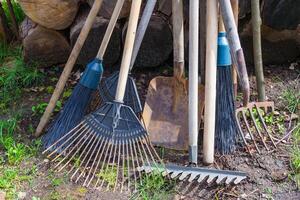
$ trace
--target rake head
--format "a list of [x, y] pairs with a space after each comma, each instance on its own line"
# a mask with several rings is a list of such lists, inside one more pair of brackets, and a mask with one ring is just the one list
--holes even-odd
[[236, 110], [236, 119], [240, 134], [241, 134], [242, 140], [246, 146], [249, 153], [252, 154], [253, 151], [250, 143], [252, 143], [258, 153], [261, 153], [261, 148], [260, 150], [261, 143], [269, 152], [270, 148], [269, 142], [276, 149], [276, 145], [274, 141], [274, 134], [275, 134], [273, 130], [267, 127], [264, 117], [270, 112], [274, 112], [274, 102], [252, 102], [254, 103], [249, 103], [247, 107], [241, 107]]
[[155, 150], [151, 144], [147, 133], [130, 107], [116, 102], [106, 103], [94, 113], [89, 115], [78, 125], [56, 143], [61, 143], [54, 151], [50, 152], [51, 147], [44, 151], [52, 161], [56, 161], [55, 170], [60, 171], [66, 168], [73, 181], [80, 182], [85, 186], [93, 185], [97, 188], [115, 189], [120, 188], [121, 192], [127, 188], [127, 190], [136, 189], [138, 180], [141, 172], [136, 169], [152, 162], [156, 163], [161, 161]]
[[[197, 181], [195, 182], [201, 183], [206, 182], [204, 183], [210, 184], [214, 182], [217, 184], [221, 184], [225, 183], [226, 185], [231, 184], [237, 184], [241, 182], [243, 180], [247, 178], [247, 174], [243, 172], [236, 171], [220, 170], [203, 168], [193, 167], [187, 167], [170, 164], [171, 165], [165, 165], [164, 168], [158, 169], [162, 172], [163, 176], [168, 176], [173, 179], [177, 179], [181, 181], [187, 180], [189, 182]], [[151, 165], [145, 165], [138, 169], [147, 173], [148, 173], [154, 170], [157, 170], [157, 166]]]
[[[98, 88], [98, 90], [103, 102], [110, 102], [114, 101], [117, 88], [117, 85], [119, 76], [119, 72], [115, 72], [109, 77], [103, 80], [100, 84]], [[128, 77], [124, 99], [124, 104], [130, 106], [137, 115], [139, 116], [142, 111], [142, 107], [141, 104], [136, 85], [134, 80], [132, 77], [128, 76]]]

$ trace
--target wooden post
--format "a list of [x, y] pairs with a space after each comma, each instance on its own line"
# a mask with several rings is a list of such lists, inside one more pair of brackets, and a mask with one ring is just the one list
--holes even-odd
[[252, 20], [253, 40], [253, 49], [254, 61], [256, 78], [256, 82], [258, 94], [258, 101], [265, 101], [265, 85], [263, 69], [262, 53], [261, 46], [261, 28], [260, 7], [260, 1], [258, 0], [251, 0], [251, 8]]
[[207, 16], [206, 14], [207, 21], [206, 36], [207, 34], [206, 41], [206, 61], [205, 84], [205, 102], [204, 125], [203, 151], [203, 162], [206, 164], [212, 164], [214, 161], [214, 151], [215, 129], [215, 119], [216, 97], [216, 90], [217, 56], [217, 47], [218, 25], [218, 7], [217, 0], [207, 0]]

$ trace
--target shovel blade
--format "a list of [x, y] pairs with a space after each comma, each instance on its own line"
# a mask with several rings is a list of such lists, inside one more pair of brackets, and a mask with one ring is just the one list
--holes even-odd
[[145, 127], [149, 134], [151, 142], [155, 145], [171, 149], [180, 150], [188, 150], [188, 98], [187, 91], [182, 87], [175, 87], [175, 78], [171, 77], [157, 77], [152, 79], [149, 86], [145, 104], [144, 111], [142, 116], [144, 121]]

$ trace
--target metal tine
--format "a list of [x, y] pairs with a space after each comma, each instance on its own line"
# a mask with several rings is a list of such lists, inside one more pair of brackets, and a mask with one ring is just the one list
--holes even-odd
[[196, 179], [199, 175], [200, 174], [192, 173], [191, 172], [190, 178], [189, 176], [188, 182], [191, 182]]
[[[63, 140], [71, 134], [72, 134], [74, 130], [75, 130], [80, 126], [82, 125], [82, 122], [81, 122], [66, 134], [58, 140], [55, 142], [41, 153], [44, 154], [51, 149], [61, 141]], [[72, 139], [74, 136], [75, 134], [76, 136], [77, 132], [78, 132], [84, 127], [79, 128], [71, 137], [70, 137], [64, 142], [66, 142]], [[57, 151], [58, 148], [57, 147], [55, 151]], [[59, 147], [60, 149], [60, 146]]]
[[181, 171], [176, 171], [175, 173], [175, 171], [171, 174], [171, 178], [174, 179], [178, 177], [178, 176], [184, 172]]
[[244, 121], [249, 134], [256, 148], [256, 149], [260, 154], [260, 151], [258, 147], [254, 137], [251, 131], [247, 120], [244, 112], [242, 112], [242, 116]]
[[[107, 147], [105, 152], [103, 161], [101, 167], [99, 171], [100, 174], [104, 168], [104, 165], [107, 163], [105, 162], [108, 155], [108, 151], [110, 151], [109, 155], [111, 155], [112, 149], [113, 149], [113, 145], [112, 144], [110, 140], [108, 143], [108, 147]], [[100, 176], [98, 176], [98, 178], [95, 184], [95, 188], [97, 188], [98, 183], [100, 180]], [[90, 180], [91, 181], [94, 177], [92, 176]], [[101, 160], [100, 158], [99, 161]]]
[[200, 174], [200, 175], [197, 181], [199, 183], [203, 182], [209, 175], [205, 174]]
[[[87, 148], [89, 147], [88, 151], [85, 153], [84, 158], [83, 158], [81, 163], [80, 164], [80, 165], [76, 171], [75, 171], [71, 177], [71, 181], [73, 179], [84, 163], [85, 163], [85, 166], [80, 175], [79, 178], [77, 178], [75, 182], [77, 182], [80, 178], [83, 173], [84, 173], [86, 166], [87, 168], [88, 162], [85, 162], [85, 161], [89, 155], [91, 158], [92, 154], [89, 154], [90, 152], [93, 148], [96, 142], [96, 147], [97, 147], [100, 140], [101, 140], [101, 136], [100, 139], [98, 139], [96, 134], [94, 134], [95, 136], [95, 138], [90, 146], [88, 144], [82, 152], [80, 156], [81, 159], [81, 157], [84, 153], [86, 149]], [[102, 144], [104, 140], [103, 139], [100, 145], [100, 148]], [[96, 149], [95, 147], [93, 151]]]
[[[81, 162], [81, 160], [81, 158], [88, 147], [92, 148], [90, 143], [93, 141], [92, 146], [96, 140], [94, 140], [96, 136], [95, 134], [91, 134], [92, 136], [92, 137], [89, 141], [87, 145], [85, 145], [85, 146], [78, 158]], [[69, 174], [73, 171], [76, 166], [74, 164], [73, 167], [66, 173]], [[78, 168], [74, 173], [78, 173], [77, 172], [80, 168], [82, 166], [83, 162], [80, 163], [80, 164]], [[84, 159], [82, 161], [86, 159], [85, 158], [87, 155], [86, 153]]]
[[185, 179], [185, 178], [191, 174], [191, 172], [187, 171], [185, 172], [183, 172], [179, 177], [180, 182], [181, 181]]
[[[111, 159], [111, 157], [113, 153], [116, 148], [114, 148], [115, 146], [113, 143], [113, 141], [110, 141], [111, 151], [110, 149], [109, 156], [107, 158], [107, 162], [104, 161], [106, 161], [106, 156], [103, 162], [103, 166], [105, 162], [106, 164], [105, 169], [104, 171], [103, 169], [103, 173], [105, 175], [106, 173], [110, 173], [108, 171], [109, 167], [109, 163]], [[101, 184], [100, 183], [99, 189], [101, 189], [102, 188], [105, 181], [105, 180], [103, 177]], [[98, 176], [98, 179], [95, 185], [96, 188], [100, 180], [100, 176]], [[100, 170], [100, 174], [101, 172], [102, 170]]]
[[225, 179], [225, 184], [228, 185], [232, 182], [234, 182], [236, 178], [237, 177], [228, 175], [226, 181]]
[[[258, 124], [257, 126], [256, 119], [255, 120], [254, 115], [252, 111], [252, 109], [249, 109], [250, 116], [254, 124], [256, 131], [261, 139], [263, 143], [263, 144], [268, 151], [269, 151], [269, 149], [266, 143], [265, 144], [265, 140], [260, 130], [259, 129]], [[259, 112], [259, 110], [256, 111]]]
[[[74, 143], [77, 141], [73, 139], [77, 134], [82, 135], [87, 128], [88, 130], [88, 127], [83, 127], [83, 126], [79, 128], [74, 134], [61, 144], [52, 151], [51, 152], [47, 157], [51, 157], [53, 154], [58, 153], [59, 149], [65, 145], [65, 144], [71, 140], [73, 140], [70, 144]], [[45, 154], [47, 152], [62, 140], [62, 138], [61, 138], [52, 145], [47, 149], [42, 153]], [[72, 130], [67, 134], [69, 134], [75, 130], [77, 129], [74, 129]], [[81, 133], [80, 131], [83, 129], [83, 130]]]
[[[118, 159], [117, 164], [118, 162], [117, 166], [120, 166], [120, 162], [121, 152], [121, 142], [119, 142], [118, 155]], [[117, 167], [116, 179], [115, 182], [114, 191], [116, 191], [119, 175], [119, 167]]]
[[238, 126], [239, 132], [245, 145], [246, 145], [247, 150], [252, 157], [252, 153], [249, 147], [249, 145], [247, 141], [246, 140], [245, 136], [244, 136], [242, 128], [240, 122], [239, 113], [241, 113], [244, 111], [237, 111], [236, 114], [236, 121]]
[[[53, 163], [55, 161], [65, 153], [69, 148], [70, 147], [74, 144], [76, 145], [78, 144], [77, 139], [81, 137], [82, 135], [86, 135], [87, 133], [87, 131], [88, 127], [87, 127], [79, 134], [78, 135], [74, 140], [73, 138], [73, 141], [67, 145], [68, 146], [64, 148], [62, 152], [59, 152], [57, 156], [53, 159], [52, 158]], [[54, 154], [54, 153], [56, 151], [52, 152], [52, 153], [47, 156], [50, 157]], [[60, 148], [55, 149], [57, 150]], [[64, 145], [63, 143], [62, 145]]]
[[[92, 159], [94, 153], [96, 150], [96, 149], [95, 147], [92, 151], [92, 153], [87, 152], [89, 153], [86, 154], [90, 156], [89, 157], [87, 161], [86, 160], [84, 168], [81, 173], [77, 178], [75, 182], [79, 182], [78, 181], [84, 173], [86, 169], [88, 166], [90, 160], [93, 159], [93, 157]], [[104, 144], [103, 150], [105, 148], [106, 148], [106, 147], [108, 143], [108, 141], [102, 140], [105, 141]], [[84, 182], [83, 185], [85, 185], [87, 178], [88, 180], [89, 174], [90, 173], [88, 173]], [[99, 147], [98, 152], [101, 151], [101, 157], [103, 152], [103, 151], [102, 152], [100, 148]], [[95, 160], [94, 158], [93, 165], [96, 160], [97, 158], [97, 156]], [[98, 159], [98, 162], [100, 162], [100, 159]], [[97, 144], [99, 141], [98, 139]], [[92, 145], [91, 147], [93, 147]], [[90, 169], [92, 169], [91, 167]], [[102, 146], [102, 143], [101, 144]], [[96, 146], [97, 148], [97, 145]]]
[[[140, 161], [139, 163], [138, 155], [136, 149], [135, 143], [133, 141], [132, 146], [133, 146], [133, 150], [136, 160], [137, 166], [136, 166], [139, 176], [139, 180], [141, 185], [142, 184], [142, 180], [141, 177], [142, 179], [142, 174], [140, 170], [139, 171], [140, 165]], [[145, 160], [141, 159], [142, 165], [143, 166], [144, 161]]]
[[223, 180], [224, 182], [224, 178], [225, 179], [228, 177], [225, 175], [219, 175], [216, 181], [217, 184], [220, 184]]
[[[131, 175], [130, 174], [130, 157], [128, 147], [128, 141], [125, 142], [127, 143], [126, 146], [127, 160], [128, 170], [127, 168], [128, 172], [128, 191], [130, 191], [131, 184], [130, 179]], [[132, 169], [133, 173], [135, 173], [134, 170], [133, 168], [133, 171]]]
[[208, 175], [208, 179], [206, 181], [208, 184], [212, 184], [210, 183], [214, 182], [214, 180], [218, 177], [215, 175]]
[[268, 129], [262, 116], [260, 112], [259, 113], [259, 109], [255, 103], [255, 108], [257, 109], [259, 117], [260, 120], [263, 125], [263, 126], [269, 137], [271, 141], [275, 148], [277, 147], [273, 139], [273, 137], [268, 130]]
[[[93, 137], [93, 135], [91, 134], [87, 135], [89, 136], [83, 137], [78, 142], [77, 144], [81, 144], [80, 145], [77, 149], [77, 145], [74, 145], [72, 149], [72, 150], [70, 150], [66, 156], [54, 167], [54, 169], [58, 167], [63, 161], [64, 163], [64, 159], [65, 161], [73, 151], [74, 150], [77, 150], [73, 154], [68, 160], [58, 171], [59, 172], [65, 168], [73, 159], [81, 149], [84, 144], [86, 144], [86, 141], [90, 141], [88, 143], [90, 142]], [[81, 140], [82, 140], [84, 139], [84, 140], [82, 143]]]
[[133, 151], [132, 146], [132, 141], [129, 141], [129, 146], [130, 152], [132, 163], [133, 172], [134, 180], [134, 191], [138, 190], [137, 189], [137, 179], [135, 171], [138, 169], [135, 167], [135, 160]]
[[240, 183], [243, 179], [244, 181], [244, 178], [238, 177], [237, 176], [233, 183], [236, 184]]
[[[117, 143], [115, 146], [114, 152], [113, 156], [114, 154], [113, 159], [113, 161], [111, 167], [112, 165], [111, 170], [112, 172], [114, 170], [115, 162], [116, 155], [118, 147]], [[109, 186], [110, 187], [108, 183], [107, 185], [107, 190], [109, 190]]]
[[[125, 171], [124, 173], [125, 169], [125, 161], [124, 156], [121, 157], [123, 157], [122, 160], [122, 167], [123, 165], [122, 170], [122, 175], [121, 190], [121, 194], [123, 189], [124, 183], [125, 178], [124, 180]], [[124, 141], [122, 141], [122, 150], [123, 154], [120, 155], [125, 155], [124, 154], [125, 152], [124, 149]]]

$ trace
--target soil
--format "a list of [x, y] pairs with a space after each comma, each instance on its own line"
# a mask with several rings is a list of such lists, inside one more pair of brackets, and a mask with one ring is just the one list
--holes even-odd
[[[300, 194], [295, 183], [290, 178], [291, 171], [290, 162], [290, 143], [287, 141], [284, 143], [279, 144], [277, 148], [272, 148], [269, 152], [265, 151], [262, 145], [259, 145], [262, 150], [261, 154], [254, 153], [251, 157], [244, 147], [239, 146], [233, 155], [222, 156], [216, 155], [215, 163], [211, 166], [205, 166], [211, 168], [243, 171], [248, 173], [248, 178], [237, 185], [230, 185], [200, 184], [181, 182], [177, 182], [176, 189], [174, 195], [171, 199], [300, 199]], [[51, 164], [48, 159], [41, 155], [36, 158], [32, 158], [23, 162], [21, 166], [25, 168], [29, 168], [35, 164], [38, 166], [38, 174], [33, 183], [21, 185], [19, 191], [27, 192], [25, 199], [31, 200], [34, 196], [43, 199], [54, 199], [53, 195], [58, 195], [57, 199], [123, 199], [127, 199], [131, 196], [126, 193], [108, 192], [104, 192], [91, 188], [85, 188], [77, 184], [70, 182], [67, 177], [63, 174], [54, 173], [54, 177], [63, 177], [63, 183], [58, 186], [53, 186], [49, 177], [53, 173], [51, 169]], [[267, 99], [275, 102], [276, 110], [285, 115], [285, 106], [281, 97], [284, 91], [292, 87], [299, 88], [300, 72], [300, 65], [296, 64], [291, 70], [288, 66], [267, 66], [265, 69], [266, 87]], [[41, 102], [47, 102], [51, 96], [44, 91], [41, 91], [37, 88], [32, 88], [27, 90], [24, 94], [23, 102], [20, 104], [24, 114], [24, 119], [21, 123], [22, 137], [24, 141], [29, 141], [33, 139], [28, 127], [31, 123], [35, 128], [40, 116], [32, 115], [31, 106]], [[141, 101], [144, 102], [147, 89], [149, 83], [152, 78], [158, 75], [172, 75], [170, 67], [155, 69], [140, 69], [133, 71], [132, 77], [135, 77], [137, 86], [141, 97]], [[163, 157], [165, 162], [174, 162], [183, 165], [187, 164], [188, 157], [187, 152], [182, 152], [166, 151]], [[250, 71], [251, 88], [255, 91], [255, 79]], [[51, 81], [49, 77], [44, 86], [55, 85], [55, 81]], [[48, 72], [50, 77], [58, 77], [60, 72]], [[74, 85], [76, 77], [74, 74], [67, 86]], [[254, 92], [250, 99], [254, 100], [258, 97]], [[109, 69], [104, 76], [108, 76], [114, 69]], [[199, 154], [199, 161], [201, 161], [201, 154]], [[278, 138], [283, 137], [278, 134]], [[269, 147], [272, 144], [268, 143]], [[200, 141], [202, 140], [200, 135]]]

